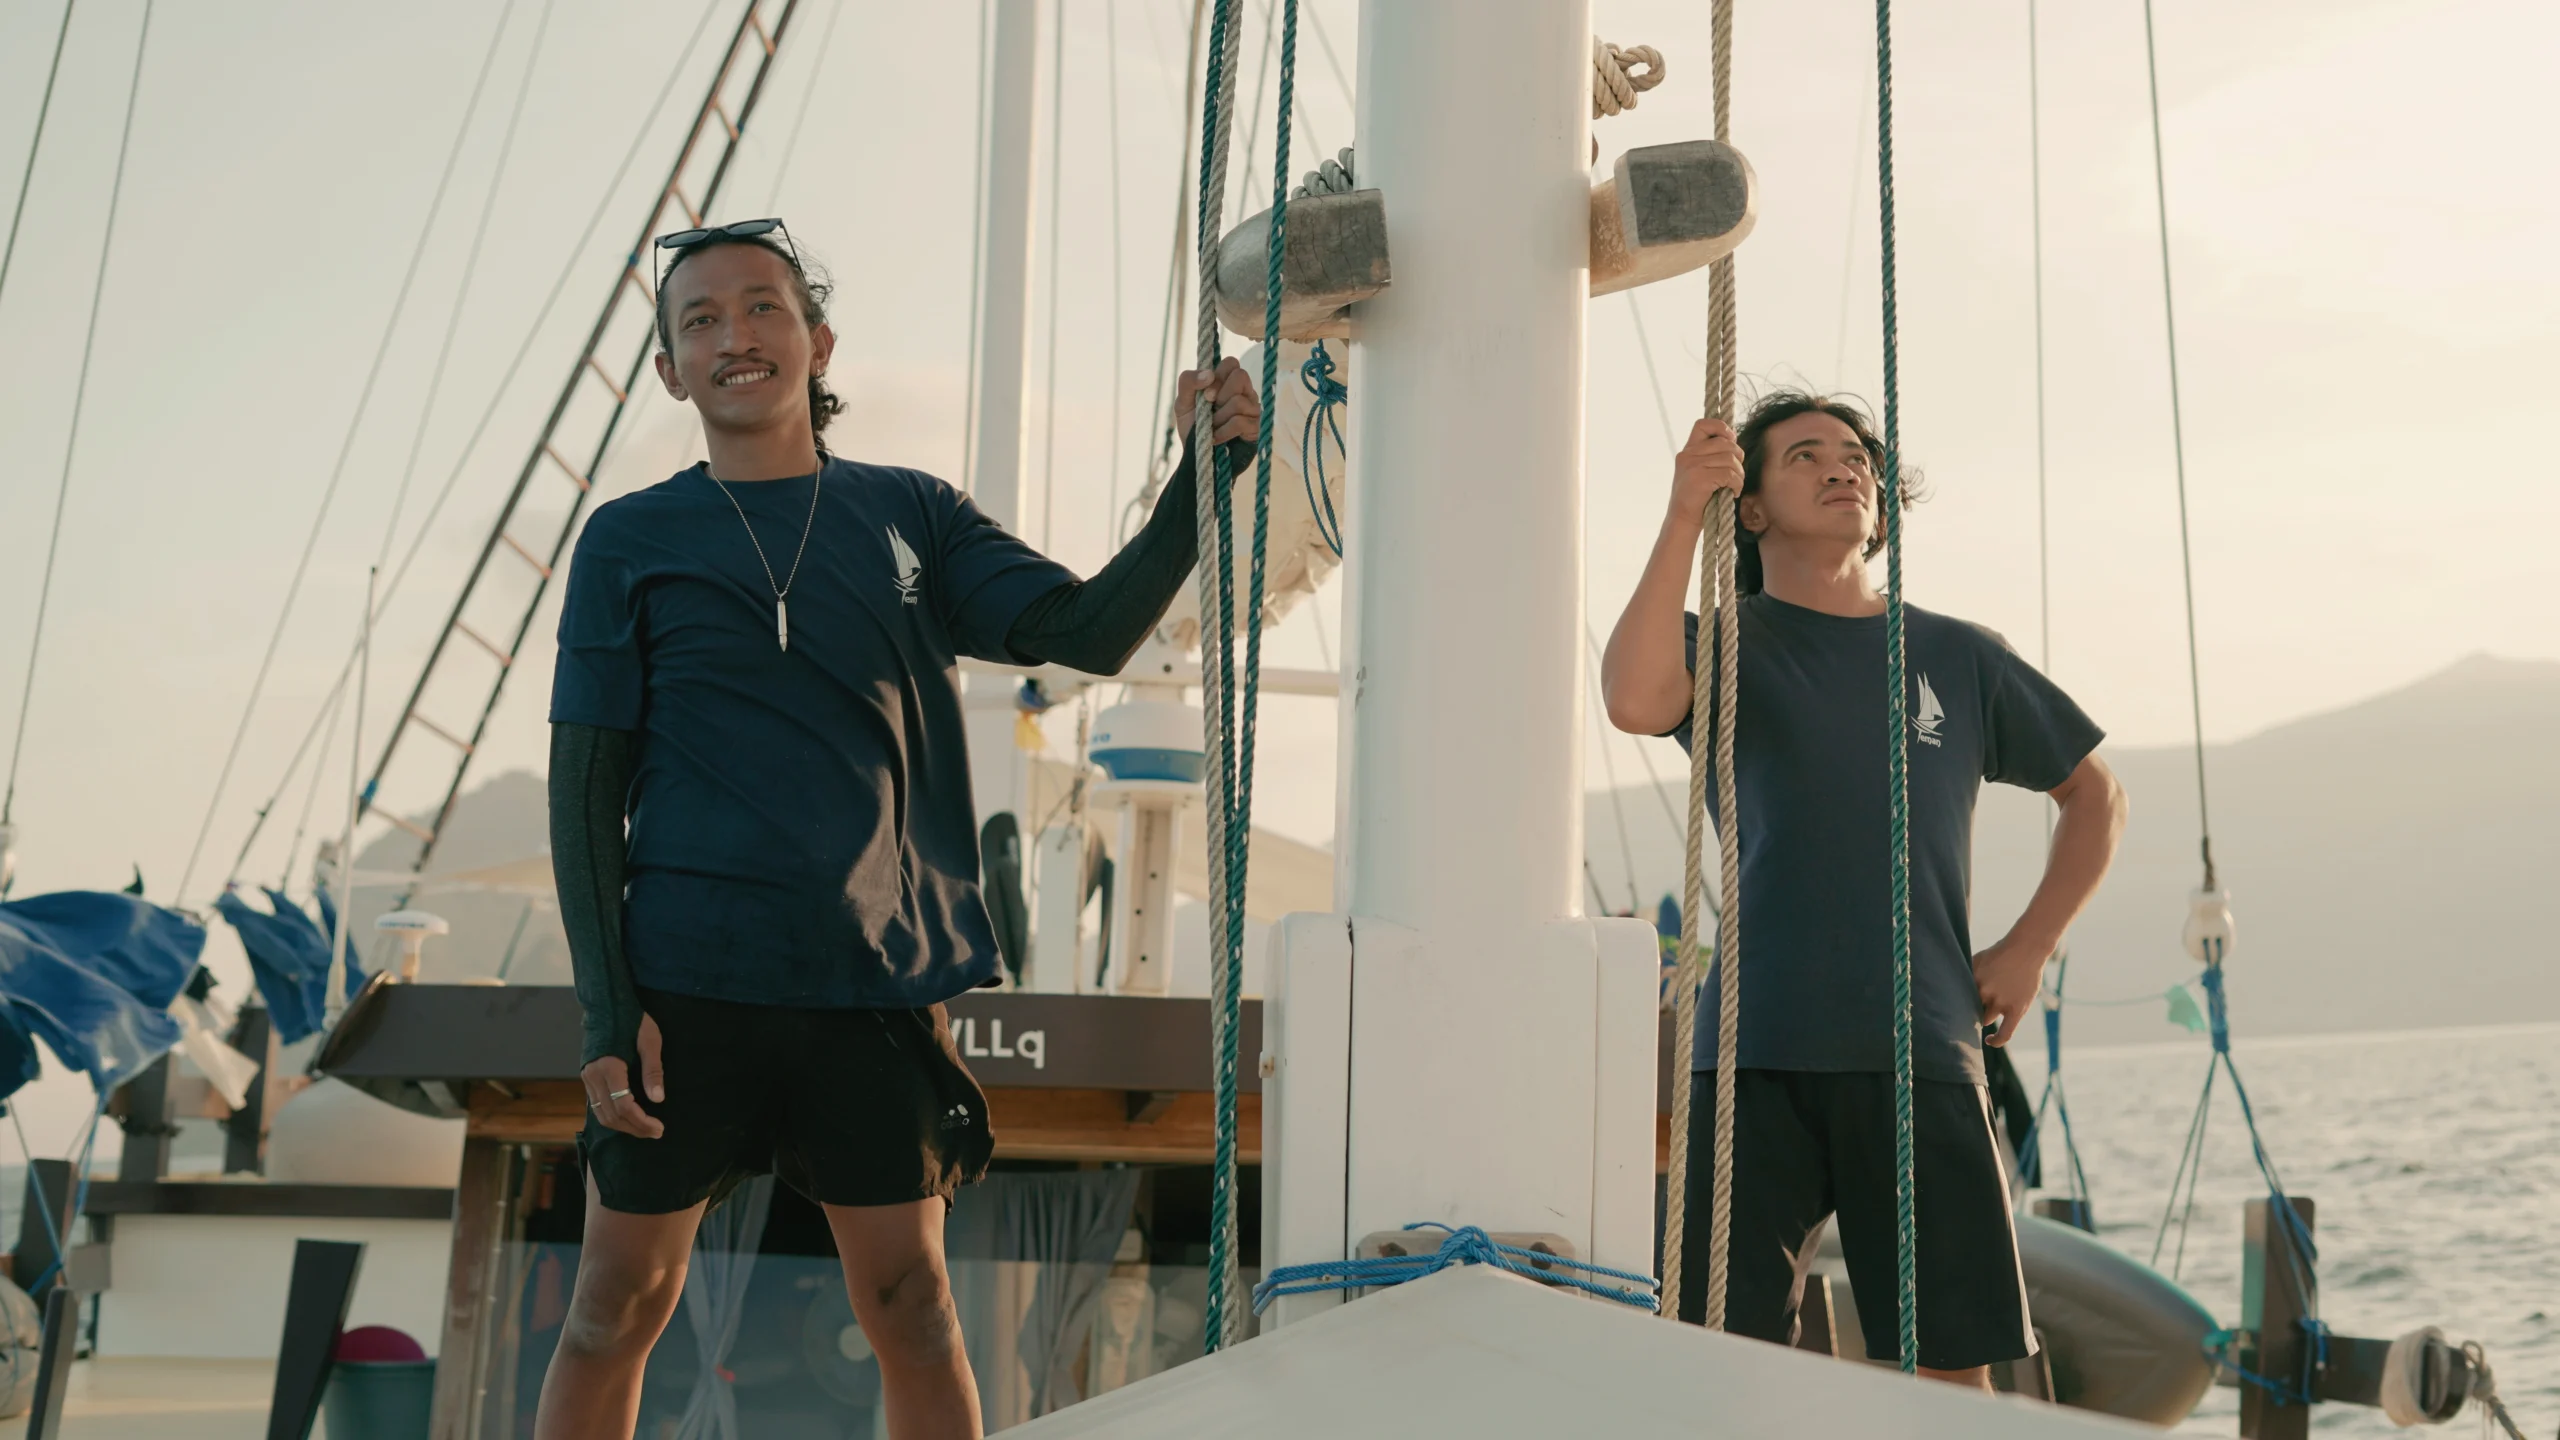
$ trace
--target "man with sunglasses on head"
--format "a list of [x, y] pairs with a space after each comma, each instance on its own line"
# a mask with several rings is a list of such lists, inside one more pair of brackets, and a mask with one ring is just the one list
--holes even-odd
[[[956, 1051], [940, 1002], [997, 978], [1000, 953], [978, 887], [979, 857], [955, 661], [961, 656], [1116, 673], [1158, 622], [1195, 562], [1196, 491], [1188, 453], [1141, 532], [1092, 579], [1078, 581], [931, 475], [833, 457], [820, 438], [841, 405], [824, 384], [835, 341], [824, 314], [830, 287], [805, 264], [778, 219], [662, 236], [656, 312], [658, 378], [701, 416], [709, 461], [598, 508], [580, 535], [563, 606], [552, 704], [551, 819], [555, 871], [585, 1025], [587, 1211], [577, 1285], [540, 1397], [537, 1440], [632, 1435], [647, 1355], [674, 1312], [701, 1216], [742, 1180], [770, 1171], [822, 1206], [859, 1324], [878, 1361], [889, 1433], [903, 1440], [980, 1434], [979, 1401], [951, 1298], [941, 1242], [946, 1208], [992, 1154], [985, 1100]], [[1186, 437], [1197, 397], [1209, 390], [1215, 440], [1250, 448], [1260, 408], [1233, 360], [1180, 378], [1174, 418]]]

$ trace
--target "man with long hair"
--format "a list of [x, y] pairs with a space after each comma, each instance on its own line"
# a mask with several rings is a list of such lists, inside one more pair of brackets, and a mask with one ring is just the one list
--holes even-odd
[[[1188, 454], [1141, 532], [1093, 579], [1078, 581], [931, 475], [837, 458], [821, 442], [840, 406], [824, 382], [836, 339], [825, 318], [828, 289], [775, 219], [662, 236], [656, 317], [658, 379], [700, 415], [709, 460], [597, 509], [577, 543], [563, 607], [552, 701], [551, 818], [555, 870], [584, 1022], [587, 1208], [577, 1283], [535, 1420], [539, 1440], [632, 1435], [647, 1355], [674, 1312], [701, 1216], [742, 1179], [771, 1171], [823, 1207], [855, 1313], [878, 1359], [889, 1432], [903, 1440], [980, 1434], [979, 1400], [951, 1300], [942, 1242], [946, 1208], [992, 1155], [985, 1099], [956, 1051], [941, 1002], [998, 976], [999, 950], [978, 886], [980, 860], [956, 673], [958, 656], [1116, 673], [1158, 622], [1195, 561], [1196, 487]], [[1174, 408], [1181, 432], [1206, 391], [1217, 443], [1250, 445], [1260, 408], [1241, 368], [1183, 375]]]
[[[1739, 429], [1702, 419], [1676, 460], [1670, 502], [1649, 562], [1612, 636], [1603, 664], [1608, 715], [1620, 729], [1693, 741], [1692, 684], [1700, 623], [1683, 605], [1707, 506], [1738, 494], [1739, 683], [1735, 746], [1738, 816], [1716, 816], [1723, 843], [1740, 846], [1742, 950], [1738, 1056], [1718, 1054], [1718, 981], [1705, 984], [1693, 1066], [1703, 1095], [1720, 1063], [1737, 1066], [1727, 1328], [1771, 1341], [1791, 1341], [1806, 1273], [1826, 1221], [1836, 1214], [1869, 1358], [1899, 1360], [1884, 608], [1867, 564], [1884, 543], [1878, 472], [1885, 454], [1862, 412], [1842, 401], [1784, 390], [1763, 398]], [[1917, 1221], [1918, 1369], [1930, 1377], [1987, 1388], [1989, 1364], [2034, 1352], [2007, 1188], [1984, 1092], [1983, 1034], [2003, 1046], [2036, 1004], [2043, 965], [2107, 871], [2126, 812], [2122, 790], [2095, 750], [2102, 733], [2068, 697], [1988, 629], [1906, 606]], [[1976, 954], [1968, 927], [1972, 810], [1985, 779], [2047, 792], [2060, 807], [2045, 874], [2024, 912], [2002, 938]], [[1704, 1250], [1714, 1165], [1713, 1105], [1693, 1106], [1686, 1233]], [[1685, 1270], [1682, 1318], [1702, 1318], [1706, 1265]]]

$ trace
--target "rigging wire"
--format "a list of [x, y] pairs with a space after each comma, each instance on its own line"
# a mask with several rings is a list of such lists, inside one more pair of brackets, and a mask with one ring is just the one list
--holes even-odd
[[505, 0], [402, 278], [325, 485], [318, 506], [226, 755], [173, 899], [182, 903], [259, 703], [357, 438], [430, 240], [517, 0]]
[[825, 62], [830, 52], [832, 39], [842, 14], [844, 0], [834, 0], [810, 68], [809, 78], [772, 178], [763, 207], [767, 214], [774, 213], [781, 189], [797, 149], [813, 99], [818, 92]]
[[1063, 253], [1063, 137], [1066, 18], [1061, 7], [1053, 39], [1048, 292], [1047, 296], [1046, 397], [1044, 403], [1044, 451], [1040, 543], [1044, 552], [1052, 547], [1053, 537], [1057, 407], [1061, 261]]
[[[377, 622], [393, 600], [513, 384], [642, 147], [723, 0], [707, 0], [694, 31], [669, 70], [619, 162], [523, 336], [402, 557], [372, 608]], [[303, 735], [267, 803], [257, 811], [234, 867], [234, 875], [243, 866], [275, 801], [290, 784], [328, 714], [353, 678], [361, 646], [352, 647]], [[631, 426], [618, 429], [616, 445], [630, 433]], [[647, 390], [634, 397], [645, 404]]]
[[321, 789], [329, 755], [345, 710], [345, 689], [337, 691], [340, 700], [327, 708], [328, 721], [313, 768], [305, 799], [275, 886], [280, 891], [289, 888], [293, 870]]
[[1623, 796], [1619, 788], [1608, 736], [1610, 728], [1597, 686], [1585, 685], [1584, 689], [1598, 727], [1595, 733], [1595, 747], [1599, 752], [1608, 788], [1607, 792], [1625, 868], [1630, 915], [1640, 914], [1642, 908], [1634, 856], [1625, 811]]
[[978, 66], [975, 110], [974, 171], [967, 376], [964, 392], [961, 487], [965, 495], [973, 492], [983, 314], [983, 286], [985, 255], [984, 221], [988, 185], [989, 160], [987, 139], [992, 33], [989, 17], [993, 0], [982, 0], [979, 9]]
[[0, 296], [5, 296], [5, 286], [32, 183], [63, 53], [76, 1], [66, 0], [36, 117], [20, 188], [17, 194], [5, 245], [0, 247]]
[[73, 471], [107, 275], [154, 9], [154, 0], [145, 0], [96, 271], [61, 469], [39, 585], [26, 669], [5, 787], [0, 789], [0, 824], [7, 824], [13, 811], [15, 789], [30, 710], [71, 475]]
[[[2051, 674], [2047, 373], [2043, 236], [2041, 218], [2040, 62], [2037, 0], [2027, 0], [2031, 220], [2035, 370], [2037, 565], [2039, 596], [2039, 670]], [[2062, 1129], [2066, 1194], [2082, 1207], [2079, 1220], [2089, 1221], [2089, 1193], [2083, 1164], [2074, 1139], [2062, 1070], [2061, 1036], [2069, 957], [2067, 948], [2056, 951], [2050, 987], [2041, 986], [2047, 1047], [2045, 1083], [2018, 1164], [2022, 1187], [2042, 1146], [2048, 1111], [2057, 1119]], [[2045, 843], [2050, 847], [2055, 823], [2054, 806], [2039, 807]]]
[[554, 7], [554, 0], [544, 0], [500, 145], [454, 299], [450, 304], [445, 328], [377, 556], [376, 568], [386, 564], [441, 390], [462, 317], [471, 295], [490, 223], [510, 163], [521, 120], [532, 89]]
[[1112, 349], [1107, 506], [1104, 515], [1106, 528], [1118, 511], [1121, 453], [1123, 392], [1125, 372], [1123, 297], [1123, 244], [1119, 101], [1120, 77], [1116, 31], [1117, 0], [1106, 0], [1106, 47], [1112, 267], [1111, 276]]
[[1253, 166], [1259, 139], [1259, 124], [1271, 76], [1271, 70], [1276, 51], [1275, 36], [1279, 11], [1273, 0], [1264, 0], [1263, 7], [1265, 23], [1261, 55], [1257, 69], [1257, 82], [1252, 105], [1246, 112], [1246, 128], [1242, 153], [1242, 164], [1236, 171], [1237, 194], [1232, 198], [1236, 214], [1249, 214], [1253, 193]]
[[2200, 854], [2205, 892], [2219, 889], [2210, 831], [2193, 568], [2171, 259], [2152, 0], [2145, 0], [2143, 7], [2151, 136], [2155, 165], [2155, 184], [2176, 483], [2194, 751], [2199, 809]]
[[[1311, 2], [1304, 9], [1319, 46], [1347, 107], [1355, 106], [1354, 91], [1338, 59], [1322, 21], [1320, 6]], [[1312, 133], [1309, 142], [1314, 143]]]
[[[1666, 453], [1676, 454], [1679, 445], [1669, 417], [1667, 403], [1635, 290], [1624, 290], [1663, 434]], [[1668, 788], [1660, 776], [1646, 747], [1640, 742], [1634, 747], [1676, 840], [1685, 837], [1686, 825], [1674, 808]], [[1586, 639], [1596, 674], [1604, 662], [1602, 649], [1586, 615]]]
[[[1186, 292], [1191, 231], [1191, 133], [1197, 123], [1201, 64], [1200, 57], [1208, 0], [1193, 0], [1177, 172], [1174, 221], [1155, 384], [1149, 400], [1146, 433], [1160, 436], [1148, 463], [1148, 481], [1120, 516], [1117, 541], [1124, 542], [1144, 511], [1151, 508], [1181, 451], [1182, 440], [1173, 423], [1167, 385], [1181, 333], [1181, 301]], [[1166, 407], [1161, 413], [1153, 408], [1160, 404]]]
[[1833, 384], [1842, 387], [1846, 386], [1846, 351], [1849, 337], [1855, 259], [1861, 211], [1861, 195], [1868, 139], [1869, 100], [1872, 94], [1872, 76], [1862, 79], [1862, 88], [1858, 105], [1847, 221], [1844, 239]]

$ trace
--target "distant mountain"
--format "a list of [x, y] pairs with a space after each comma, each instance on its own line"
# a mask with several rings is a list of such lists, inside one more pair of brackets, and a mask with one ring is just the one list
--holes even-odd
[[[2235, 1026], [2243, 1036], [2560, 1019], [2560, 713], [2560, 664], [2475, 657], [2382, 696], [2207, 749], [2217, 860], [2240, 925], [2230, 969]], [[2195, 973], [2178, 944], [2188, 893], [2199, 881], [2193, 753], [2181, 747], [2107, 749], [2133, 798], [2133, 817], [2114, 872], [2073, 935], [2070, 993], [2087, 1000], [2152, 995]], [[552, 908], [509, 894], [440, 894], [423, 903], [453, 923], [453, 935], [430, 944], [427, 974], [447, 978], [493, 974], [512, 947], [511, 979], [565, 983], [566, 947]], [[1643, 907], [1679, 889], [1681, 842], [1674, 821], [1686, 775], [1665, 770], [1670, 805], [1647, 785], [1589, 796], [1586, 846], [1593, 878], [1613, 908], [1626, 905], [1628, 867], [1616, 824], [1623, 812]], [[465, 794], [435, 858], [435, 872], [477, 869], [537, 855], [547, 846], [546, 798], [541, 778], [519, 770], [496, 776]], [[1989, 786], [1976, 821], [1975, 910], [1977, 939], [1995, 938], [2022, 905], [2042, 867], [2041, 800], [2024, 792]], [[2159, 1005], [2077, 1008], [2068, 1034], [2082, 1044], [2171, 1038]], [[362, 850], [365, 871], [406, 870], [417, 842], [392, 829]], [[369, 887], [357, 897], [360, 924], [389, 906], [391, 890]]]
[[[565, 937], [552, 901], [517, 894], [460, 892], [423, 896], [414, 903], [448, 920], [451, 934], [428, 942], [421, 978], [446, 981], [493, 975], [504, 965], [508, 978], [519, 983], [568, 983], [569, 965]], [[546, 853], [548, 846], [548, 803], [544, 779], [520, 769], [498, 774], [462, 795], [434, 855], [431, 874], [477, 870]], [[419, 852], [419, 841], [395, 827], [359, 849], [358, 873], [408, 872]], [[392, 907], [397, 888], [359, 885], [354, 907], [358, 935], [368, 935], [374, 918]], [[420, 813], [409, 818], [424, 823], [433, 817]]]
[[[2560, 1019], [2560, 671], [2560, 663], [2472, 657], [2403, 688], [2206, 751], [2216, 858], [2239, 925], [2229, 971], [2235, 1030], [2256, 1035]], [[2195, 762], [2188, 748], [2109, 748], [2104, 753], [2132, 795], [2133, 816], [2114, 872], [2072, 936], [2071, 995], [2112, 1000], [2158, 991], [2195, 973], [2178, 942], [2188, 894], [2199, 882]], [[1990, 786], [1976, 818], [1974, 896], [1976, 941], [1994, 939], [2023, 904], [2042, 868], [2042, 801], [2024, 792]], [[1679, 888], [1680, 841], [1649, 786], [1618, 792], [1645, 901]], [[2161, 1006], [2074, 1009], [2066, 1031], [2076, 1044], [2168, 1039]], [[1587, 848], [1594, 877], [1614, 905], [1623, 905], [1627, 868], [1608, 792], [1590, 797]], [[1677, 809], [1686, 775], [1664, 774]]]

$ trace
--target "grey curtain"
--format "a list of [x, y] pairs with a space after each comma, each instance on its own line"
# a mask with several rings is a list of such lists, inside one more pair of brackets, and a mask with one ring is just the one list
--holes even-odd
[[1018, 1340], [1018, 1355], [1033, 1384], [1032, 1415], [1047, 1414], [1083, 1398], [1077, 1358], [1133, 1209], [1139, 1181], [1135, 1169], [1043, 1173], [997, 1173], [962, 1192], [945, 1231], [951, 1256], [1003, 1261], [1036, 1262], [1040, 1267]]
[[773, 1191], [774, 1177], [764, 1174], [741, 1186], [705, 1217], [699, 1229], [682, 1296], [698, 1350], [698, 1367], [692, 1393], [673, 1433], [676, 1440], [741, 1440], [733, 1385], [726, 1375], [726, 1360], [736, 1340]]

